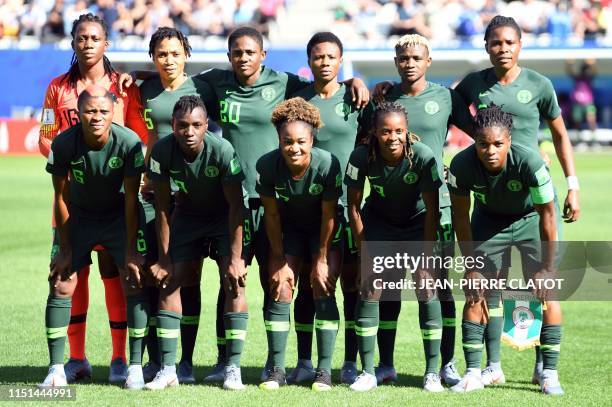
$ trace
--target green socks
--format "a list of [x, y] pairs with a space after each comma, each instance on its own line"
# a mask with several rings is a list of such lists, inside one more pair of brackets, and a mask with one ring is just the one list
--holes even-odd
[[45, 320], [46, 332], [50, 361], [50, 365], [60, 364], [64, 364], [64, 351], [68, 327], [70, 320], [71, 298], [62, 298], [49, 295], [47, 301], [45, 313]]
[[378, 334], [378, 345], [381, 365], [390, 366], [394, 366], [394, 362], [393, 358], [398, 319], [401, 308], [401, 301], [384, 301], [380, 302], [379, 311], [380, 318]]
[[464, 320], [462, 321], [462, 343], [466, 362], [466, 366], [469, 370], [471, 368], [480, 369], [483, 346], [483, 336], [486, 325]]
[[337, 307], [336, 300], [334, 296], [314, 300], [315, 304], [316, 314], [315, 324], [316, 332], [318, 359], [318, 363], [317, 367], [331, 373], [332, 356], [339, 325], [339, 312]]
[[454, 354], [456, 331], [456, 310], [455, 303], [451, 295], [450, 298], [446, 300], [440, 301], [442, 316], [442, 337], [440, 350], [442, 362], [440, 363], [444, 366], [453, 360]]
[[436, 298], [426, 302], [419, 302], [419, 321], [426, 363], [426, 368], [425, 373], [438, 373], [438, 363], [442, 333], [442, 318], [440, 301]]
[[358, 350], [357, 339], [355, 331], [355, 314], [359, 293], [356, 291], [352, 292], [344, 292], [344, 309], [345, 331], [345, 352], [344, 361], [356, 362]]
[[312, 356], [313, 322], [314, 324], [315, 310], [315, 304], [312, 290], [306, 290], [301, 288], [302, 282], [300, 282], [297, 295], [294, 302], [294, 320], [297, 339], [297, 343], [298, 359], [303, 360], [311, 360]]
[[156, 329], [157, 327], [157, 317], [159, 298], [159, 289], [156, 287], [146, 287], [145, 290], [148, 300], [149, 306], [148, 331], [146, 341], [146, 345], [149, 361], [161, 366], [161, 355], [159, 349]]
[[359, 299], [357, 304], [356, 313], [355, 329], [360, 356], [363, 370], [368, 373], [375, 374], [374, 367], [374, 360], [378, 327], [379, 321], [379, 302], [363, 300]]
[[182, 350], [181, 361], [187, 361], [191, 363], [195, 346], [199, 325], [201, 306], [201, 299], [200, 284], [190, 287], [182, 287], [180, 292], [181, 298], [183, 318], [180, 322], [181, 346]]
[[221, 279], [218, 295], [216, 307], [216, 340], [218, 352], [217, 361], [220, 363], [226, 363], [226, 344], [225, 333], [224, 316], [225, 292], [223, 286], [223, 282]]
[[272, 362], [273, 366], [284, 370], [285, 362], [285, 358], [286, 344], [290, 327], [290, 303], [286, 303], [277, 301], [270, 301], [266, 310], [264, 321], [266, 329], [268, 345], [268, 359]]
[[226, 364], [240, 367], [240, 358], [243, 350], [247, 332], [248, 312], [227, 312], [224, 316], [224, 324], [226, 328], [225, 334], [226, 344]]
[[485, 331], [485, 341], [487, 356], [487, 364], [500, 362], [501, 358], [501, 339], [503, 327], [503, 308], [501, 304], [501, 294], [499, 291], [492, 294], [491, 298], [487, 299], [487, 303], [489, 314], [489, 319]]
[[175, 366], [176, 362], [176, 357], [178, 342], [178, 338], [181, 326], [181, 314], [175, 312], [164, 310], [159, 310], [157, 317], [157, 333], [163, 366]]
[[543, 369], [548, 370], [556, 370], [560, 352], [560, 347], [562, 332], [561, 325], [543, 325], [540, 334], [540, 349], [543, 361]]
[[127, 316], [129, 340], [129, 354], [130, 364], [142, 364], [142, 358], [145, 342], [145, 338], [148, 333], [148, 322], [149, 306], [145, 296], [141, 293], [136, 295], [127, 297]]

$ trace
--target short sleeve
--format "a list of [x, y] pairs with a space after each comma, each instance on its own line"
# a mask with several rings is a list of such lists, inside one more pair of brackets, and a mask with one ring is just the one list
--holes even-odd
[[147, 172], [147, 177], [152, 180], [157, 181], [169, 181], [168, 165], [163, 158], [163, 149], [166, 143], [162, 142], [158, 142], [153, 146], [149, 162], [149, 166]]
[[127, 107], [126, 110], [125, 125], [136, 133], [142, 141], [143, 143], [147, 144], [148, 138], [148, 131], [143, 116], [143, 111], [144, 109], [141, 100], [139, 89], [135, 84], [127, 88], [127, 96], [123, 98]]
[[[360, 112], [358, 118], [358, 136], [361, 135], [362, 137], [370, 131], [373, 125], [373, 120], [375, 108], [374, 104], [371, 100]], [[356, 140], [359, 142], [363, 140]]]
[[470, 189], [466, 180], [466, 176], [463, 170], [463, 163], [466, 157], [464, 154], [457, 154], [453, 159], [449, 168], [448, 179], [447, 185], [449, 189], [450, 193], [457, 195], [464, 196], [470, 196]]
[[[473, 129], [473, 119], [470, 113], [468, 106], [464, 100], [459, 94], [458, 92], [452, 89], [449, 89], [451, 98], [451, 115], [450, 122], [461, 130], [465, 131], [465, 129]], [[472, 135], [468, 133], [469, 136], [472, 137]]]
[[145, 170], [144, 156], [142, 150], [142, 144], [139, 140], [138, 142], [136, 142], [129, 148], [126, 159], [126, 164], [124, 167], [124, 177], [130, 177], [137, 176], [143, 173]]
[[365, 178], [367, 174], [367, 148], [363, 146], [359, 146], [351, 153], [344, 177], [344, 184], [348, 187], [363, 190], [364, 186]]
[[330, 167], [325, 181], [324, 190], [322, 195], [322, 199], [328, 201], [334, 201], [341, 197], [343, 193], [342, 188], [342, 173], [340, 167], [339, 161], [332, 153]]
[[239, 160], [235, 153], [234, 149], [228, 141], [222, 139], [222, 154], [221, 161], [222, 177], [221, 181], [223, 185], [230, 185], [241, 184], [244, 178], [244, 174]]
[[287, 72], [286, 71], [287, 77], [287, 82], [285, 94], [285, 98], [286, 98], [303, 89], [310, 85], [312, 82], [306, 78]]
[[204, 103], [209, 117], [217, 121], [218, 117], [217, 109], [218, 111], [218, 99], [212, 87], [208, 82], [203, 79], [199, 75], [192, 78], [192, 79], [198, 95]]
[[543, 161], [537, 154], [536, 154], [527, 161], [524, 171], [525, 177], [524, 182], [526, 182], [529, 187], [530, 195], [534, 204], [545, 204], [554, 200], [554, 190], [552, 180], [550, 174]]
[[43, 105], [39, 134], [39, 139], [38, 143], [40, 152], [47, 158], [50, 153], [51, 144], [54, 137], [59, 133], [60, 125], [60, 121], [59, 112], [57, 108], [57, 88], [53, 81], [47, 88]]
[[472, 74], [469, 74], [461, 80], [454, 89], [457, 94], [463, 101], [465, 105], [469, 107], [473, 102], [470, 96], [470, 87], [471, 87], [470, 83], [473, 82], [472, 78], [473, 78]]
[[61, 144], [54, 140], [51, 145], [47, 159], [46, 170], [50, 174], [58, 176], [63, 177], [67, 176], [69, 169], [68, 157], [65, 151], [62, 151]]
[[271, 162], [268, 158], [268, 155], [264, 155], [257, 161], [256, 166], [256, 186], [255, 188], [256, 192], [263, 196], [270, 197], [275, 197], [273, 170], [269, 168]]
[[436, 191], [441, 187], [442, 183], [438, 170], [437, 163], [433, 154], [429, 148], [423, 150], [427, 152], [422, 156], [421, 173], [419, 179], [419, 188], [421, 192], [431, 192]]
[[541, 117], [542, 117], [546, 120], [552, 120], [557, 118], [561, 113], [560, 107], [559, 107], [555, 91], [551, 82], [548, 78], [543, 78], [543, 84], [538, 103], [538, 109]]

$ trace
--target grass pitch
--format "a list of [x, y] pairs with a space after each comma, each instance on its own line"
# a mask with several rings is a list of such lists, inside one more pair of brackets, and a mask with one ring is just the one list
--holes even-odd
[[[612, 304], [601, 302], [564, 303], [564, 335], [559, 371], [567, 396], [554, 400], [543, 396], [530, 382], [534, 356], [532, 351], [517, 352], [503, 345], [502, 358], [507, 384], [471, 394], [426, 394], [420, 389], [424, 365], [415, 303], [403, 303], [394, 360], [400, 377], [397, 385], [381, 387], [367, 394], [357, 394], [338, 384], [328, 393], [313, 393], [309, 387], [287, 386], [274, 393], [259, 390], [257, 386], [267, 348], [261, 310], [261, 293], [256, 270], [250, 270], [248, 293], [250, 312], [249, 330], [242, 362], [243, 379], [248, 390], [235, 394], [210, 385], [182, 386], [162, 392], [130, 392], [106, 384], [111, 348], [109, 331], [101, 281], [93, 269], [90, 278], [90, 305], [88, 317], [87, 355], [94, 368], [94, 378], [76, 386], [78, 404], [94, 405], [126, 404], [167, 405], [187, 404], [216, 405], [297, 405], [302, 402], [317, 405], [369, 405], [417, 403], [445, 405], [466, 404], [525, 405], [612, 405], [612, 346], [608, 321], [612, 320]], [[0, 325], [4, 329], [0, 350], [0, 384], [38, 384], [46, 375], [48, 359], [44, 330], [44, 310], [48, 289], [46, 281], [50, 246], [51, 190], [50, 176], [44, 172], [45, 161], [39, 157], [0, 157], [0, 275], [4, 282], [0, 286]], [[612, 153], [577, 154], [576, 163], [581, 183], [581, 220], [564, 228], [565, 240], [610, 240], [609, 229], [612, 219], [609, 188], [612, 165]], [[202, 281], [202, 314], [199, 335], [194, 357], [196, 376], [200, 381], [215, 361], [214, 305], [218, 284], [217, 272], [207, 260]], [[333, 365], [333, 378], [337, 384], [343, 357], [343, 332], [341, 328]], [[286, 367], [291, 368], [297, 358], [295, 334], [290, 332]], [[566, 187], [558, 163], [551, 169], [560, 192]], [[458, 328], [456, 354], [461, 372], [464, 368]], [[338, 289], [338, 304], [342, 305], [341, 294]]]

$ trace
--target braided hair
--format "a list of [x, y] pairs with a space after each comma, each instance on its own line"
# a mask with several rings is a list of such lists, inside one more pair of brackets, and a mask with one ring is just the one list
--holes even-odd
[[[376, 106], [373, 117], [369, 133], [364, 142], [364, 143], [368, 148], [368, 163], [375, 161], [379, 152], [378, 141], [376, 137], [376, 128], [380, 119], [386, 114], [395, 113], [405, 116], [406, 124], [408, 124], [408, 117], [405, 109], [399, 102], [393, 102], [383, 101]], [[404, 145], [404, 157], [408, 159], [409, 163], [409, 168], [412, 168], [414, 152], [411, 145], [420, 138], [414, 133], [408, 132], [406, 142]]]
[[483, 129], [493, 127], [498, 127], [507, 130], [507, 134], [510, 135], [513, 124], [513, 119], [512, 114], [503, 111], [500, 106], [493, 104], [483, 109], [477, 111], [475, 119], [474, 130], [475, 134], [481, 134]]
[[181, 31], [174, 28], [168, 27], [159, 27], [151, 37], [149, 44], [149, 56], [153, 57], [155, 49], [158, 43], [165, 39], [177, 38], [181, 44], [187, 57], [190, 57], [192, 48], [189, 43], [188, 39]]
[[519, 39], [521, 39], [521, 35], [522, 33], [520, 28], [514, 18], [498, 15], [496, 15], [489, 23], [486, 28], [484, 36], [485, 43], [487, 41], [492, 31], [497, 28], [505, 26], [505, 27], [509, 27], [515, 30], [517, 34]]
[[[96, 23], [100, 25], [104, 33], [105, 40], [108, 38], [109, 30], [105, 21], [98, 16], [91, 13], [87, 13], [79, 16], [78, 18], [73, 21], [71, 32], [71, 36], [73, 41], [75, 40], [75, 36], [79, 25], [83, 23]], [[78, 63], [75, 51], [72, 56], [71, 63], [69, 70], [62, 79], [62, 81], [67, 81], [70, 86], [76, 87], [79, 79], [83, 79], [82, 78]], [[105, 74], [111, 76], [119, 74], [112, 66], [110, 61], [104, 54], [103, 58], [103, 62]]]

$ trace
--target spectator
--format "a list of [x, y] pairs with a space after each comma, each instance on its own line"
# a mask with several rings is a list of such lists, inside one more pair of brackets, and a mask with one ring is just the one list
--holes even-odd
[[46, 22], [42, 28], [41, 33], [41, 43], [53, 43], [59, 41], [65, 37], [65, 32], [64, 28], [65, 26], [62, 13], [61, 11], [63, 7], [63, 0], [57, 0], [53, 8], [49, 14]]
[[226, 19], [222, 9], [219, 4], [211, 0], [197, 0], [191, 15], [190, 24], [191, 30], [195, 33], [202, 35], [210, 35], [221, 36], [225, 34], [226, 30], [225, 25], [231, 25], [229, 21], [226, 22]]
[[358, 0], [357, 5], [357, 9], [354, 15], [353, 19], [357, 32], [367, 40], [380, 40], [384, 39], [384, 35], [380, 30], [378, 19], [378, 15], [381, 7], [375, 0]]
[[[56, 2], [54, 9], [62, 14], [63, 19], [64, 23], [64, 27], [63, 32], [67, 35], [71, 32], [72, 28], [72, 24], [74, 20], [78, 19], [80, 15], [94, 12], [89, 8], [87, 1], [83, 0], [77, 0], [73, 4], [63, 7], [57, 7], [58, 2]], [[62, 5], [65, 5], [63, 1], [61, 1]], [[62, 9], [64, 9], [62, 13]]]
[[[97, 7], [96, 14], [102, 18], [106, 23], [110, 27], [112, 27], [118, 19], [119, 15], [117, 7], [115, 0], [97, 0], [96, 3]], [[115, 31], [114, 30], [109, 34], [112, 40], [115, 36]]]
[[456, 33], [459, 38], [465, 41], [469, 41], [473, 37], [481, 33], [483, 30], [481, 23], [481, 18], [477, 10], [470, 5], [468, 1], [462, 0], [463, 9], [459, 16]]
[[191, 14], [192, 10], [190, 2], [182, 0], [171, 0], [169, 10], [169, 17], [172, 21], [175, 28], [182, 32], [186, 34], [191, 34], [190, 25], [188, 22], [191, 20]]
[[35, 1], [32, 1], [26, 4], [24, 12], [20, 19], [21, 28], [19, 31], [20, 36], [33, 36], [40, 37], [43, 25], [44, 25], [47, 19], [47, 12], [43, 9], [39, 3]]
[[145, 33], [149, 31], [150, 21], [148, 17], [148, 8], [145, 0], [134, 0], [131, 10], [131, 14], [134, 28], [133, 27], [134, 34], [136, 34], [144, 37]]
[[121, 37], [132, 34], [134, 27], [131, 12], [123, 1], [119, 1], [117, 4], [118, 19], [115, 22], [111, 28], [112, 31], [116, 33]]
[[391, 28], [389, 35], [395, 35], [402, 36], [408, 34], [419, 34], [427, 37], [431, 37], [431, 29], [426, 24], [423, 8], [419, 5], [415, 4], [415, 0], [396, 0], [396, 15]]
[[498, 0], [486, 0], [483, 6], [480, 10], [481, 23], [483, 27], [487, 26], [494, 16], [501, 14], [498, 5]]
[[3, 27], [3, 37], [16, 38], [19, 36], [20, 26], [20, 16], [24, 14], [25, 8], [23, 4], [23, 0], [9, 0], [0, 5], [0, 22]]
[[551, 38], [552, 44], [563, 44], [570, 36], [572, 32], [572, 19], [565, 1], [555, 0], [555, 7], [551, 14], [549, 15], [547, 25], [547, 31]]

